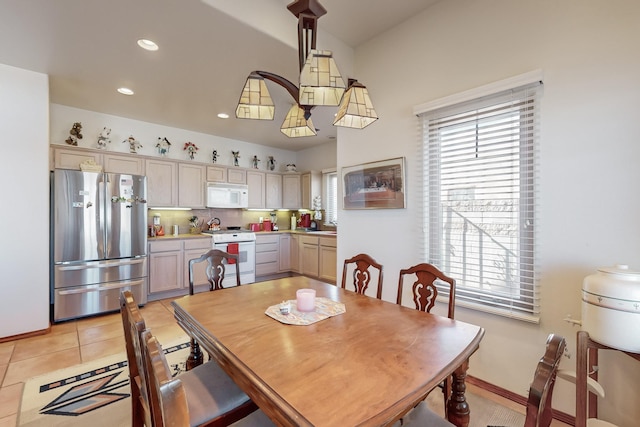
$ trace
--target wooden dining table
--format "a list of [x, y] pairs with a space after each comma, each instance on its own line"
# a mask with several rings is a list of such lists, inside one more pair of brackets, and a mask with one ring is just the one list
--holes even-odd
[[[181, 297], [172, 302], [176, 320], [278, 426], [378, 426], [391, 425], [419, 402], [447, 376], [453, 375], [453, 392], [448, 404], [449, 420], [459, 426], [468, 426], [469, 408], [464, 396], [464, 381], [469, 358], [478, 348], [484, 333], [484, 328], [354, 293], [302, 275]], [[317, 296], [344, 304], [345, 312], [308, 325], [285, 324], [265, 314], [267, 308], [296, 298], [296, 289], [314, 288]]]

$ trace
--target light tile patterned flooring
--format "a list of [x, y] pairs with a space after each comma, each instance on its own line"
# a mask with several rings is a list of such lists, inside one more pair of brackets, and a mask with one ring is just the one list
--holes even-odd
[[[0, 427], [15, 427], [24, 383], [29, 378], [115, 354], [125, 352], [125, 347], [120, 312], [67, 322], [53, 325], [50, 332], [44, 335], [8, 342], [0, 343]], [[171, 300], [149, 302], [142, 309], [142, 314], [148, 327], [152, 329], [155, 335], [161, 343], [169, 343], [183, 336], [186, 341], [187, 336], [177, 324], [173, 316], [173, 311], [170, 305]], [[524, 414], [524, 407], [469, 384], [466, 389]], [[552, 426], [567, 426], [554, 420]]]

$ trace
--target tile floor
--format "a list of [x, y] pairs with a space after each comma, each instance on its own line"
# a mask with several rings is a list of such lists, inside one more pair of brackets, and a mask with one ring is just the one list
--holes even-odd
[[[24, 383], [29, 378], [111, 355], [125, 352], [125, 347], [120, 312], [101, 316], [55, 324], [48, 334], [4, 343], [0, 343], [0, 427], [15, 427]], [[161, 343], [171, 342], [179, 338], [187, 339], [186, 333], [176, 324], [170, 304], [171, 300], [152, 301], [141, 309], [147, 326], [151, 328]], [[468, 384], [467, 389], [524, 414], [523, 406]], [[552, 426], [567, 426], [554, 420]]]

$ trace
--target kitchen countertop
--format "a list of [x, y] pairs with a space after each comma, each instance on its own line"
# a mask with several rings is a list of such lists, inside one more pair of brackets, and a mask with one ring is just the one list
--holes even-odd
[[[311, 235], [333, 237], [337, 237], [337, 232], [330, 230], [309, 231], [301, 230], [296, 230], [284, 229], [286, 230], [253, 232], [257, 235], [276, 234], [282, 234], [286, 233], [290, 234]], [[148, 237], [148, 241], [156, 241], [178, 239], [198, 239], [211, 238], [211, 234], [195, 234], [187, 233], [185, 234], [179, 234], [176, 236], [169, 234], [164, 236]]]

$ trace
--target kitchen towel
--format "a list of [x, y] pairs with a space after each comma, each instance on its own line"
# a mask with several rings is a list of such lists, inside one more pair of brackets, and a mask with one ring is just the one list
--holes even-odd
[[[237, 243], [228, 243], [227, 246], [227, 252], [230, 254], [236, 254], [236, 256], [239, 252], [239, 244]], [[235, 264], [237, 260], [233, 259], [229, 258], [230, 259], [227, 259], [228, 264]]]

